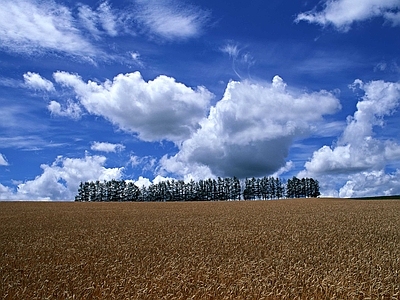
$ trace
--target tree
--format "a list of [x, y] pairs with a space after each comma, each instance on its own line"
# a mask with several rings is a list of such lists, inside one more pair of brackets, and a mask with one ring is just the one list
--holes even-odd
[[243, 199], [246, 200], [250, 199], [251, 197], [252, 191], [251, 186], [251, 182], [247, 177], [245, 180], [245, 186], [243, 192]]
[[84, 183], [82, 182], [80, 182], [80, 186], [79, 184], [77, 195], [75, 197], [75, 201], [86, 201], [84, 193]]
[[320, 196], [319, 185], [319, 184], [318, 180], [315, 180], [311, 178], [309, 179], [310, 183], [310, 189], [309, 193], [310, 197], [316, 197]]
[[289, 198], [295, 198], [296, 193], [294, 177], [292, 179], [288, 179], [286, 187], [286, 197]]
[[275, 186], [276, 190], [275, 197], [278, 199], [282, 198], [284, 196], [285, 188], [283, 182], [278, 178], [276, 178], [275, 181]]
[[193, 201], [240, 200], [242, 195], [244, 200], [267, 199], [281, 198], [285, 196], [288, 198], [311, 197], [317, 197], [320, 195], [319, 188], [319, 182], [311, 178], [305, 178], [299, 179], [294, 176], [285, 183], [280, 178], [269, 177], [245, 179], [243, 183], [237, 177], [229, 178], [222, 178], [201, 180], [197, 182], [193, 180], [187, 183], [182, 180], [163, 181], [156, 184], [152, 184], [148, 187], [143, 186], [139, 188], [131, 181], [118, 180], [113, 179], [109, 181], [100, 182], [100, 181], [81, 182], [75, 197], [75, 201]]
[[124, 193], [125, 197], [125, 201], [137, 201], [139, 200], [140, 192], [139, 188], [132, 182], [128, 182], [125, 189]]
[[233, 177], [231, 184], [232, 185], [231, 192], [231, 199], [234, 200], [240, 200], [241, 196], [241, 185], [239, 179], [237, 177]]

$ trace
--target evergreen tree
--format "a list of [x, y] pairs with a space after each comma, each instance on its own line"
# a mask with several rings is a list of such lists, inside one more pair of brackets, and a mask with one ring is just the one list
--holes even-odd
[[245, 180], [245, 184], [243, 192], [243, 199], [245, 200], [249, 200], [251, 196], [251, 182], [247, 177]]
[[233, 177], [232, 182], [231, 195], [231, 199], [234, 200], [240, 200], [241, 196], [241, 185], [239, 179], [237, 177]]
[[81, 182], [75, 197], [75, 201], [176, 201], [193, 201], [240, 200], [242, 195], [244, 200], [267, 199], [279, 199], [285, 196], [288, 198], [311, 197], [317, 197], [320, 195], [319, 188], [319, 182], [311, 178], [305, 178], [299, 179], [294, 176], [285, 183], [278, 178], [269, 177], [245, 179], [243, 187], [239, 179], [235, 177], [231, 178], [222, 178], [201, 180], [197, 182], [193, 180], [187, 183], [182, 180], [169, 180], [153, 184], [148, 187], [143, 186], [139, 188], [132, 182], [121, 180], [99, 181]]
[[319, 184], [318, 180], [313, 180], [315, 179], [310, 178], [310, 197], [316, 197], [320, 196], [319, 185]]
[[282, 198], [283, 198], [285, 190], [283, 182], [278, 178], [276, 178], [275, 181], [275, 190], [276, 188], [275, 198], [279, 199]]

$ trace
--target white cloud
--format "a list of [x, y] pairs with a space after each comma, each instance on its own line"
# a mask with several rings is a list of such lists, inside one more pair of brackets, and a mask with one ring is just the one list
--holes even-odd
[[[3, 0], [0, 12], [0, 48], [10, 52], [26, 54], [60, 53], [82, 58], [91, 62], [96, 57], [111, 57], [93, 43], [100, 40], [105, 36], [115, 37], [124, 34], [135, 35], [138, 28], [144, 34], [149, 34], [150, 38], [157, 36], [167, 40], [182, 39], [197, 36], [201, 33], [204, 26], [209, 17], [209, 13], [194, 6], [184, 5], [174, 0], [166, 1], [152, 1], [136, 0], [135, 5], [127, 6], [124, 11], [112, 8], [106, 0], [102, 2], [95, 8], [85, 4], [77, 3], [75, 9], [51, 0], [38, 1], [34, 0]], [[141, 61], [134, 59], [137, 64]]]
[[0, 182], [0, 200], [12, 200], [14, 199], [10, 196], [14, 194], [13, 193], [12, 189], [8, 187], [3, 185]]
[[[341, 191], [341, 195], [363, 195], [362, 189], [361, 178], [367, 174], [372, 174], [376, 177], [388, 178], [393, 175], [386, 174], [378, 176], [388, 165], [400, 159], [400, 145], [392, 140], [383, 140], [375, 138], [374, 129], [378, 126], [384, 127], [384, 117], [393, 114], [400, 105], [400, 83], [395, 83], [380, 81], [373, 81], [365, 84], [357, 79], [351, 88], [360, 87], [364, 94], [363, 98], [357, 103], [357, 110], [354, 115], [347, 118], [347, 125], [338, 141], [330, 147], [325, 145], [315, 152], [310, 160], [305, 163], [305, 170], [300, 173], [300, 176], [309, 176], [321, 178], [333, 174], [344, 175], [345, 177], [339, 177], [337, 181], [348, 180]], [[365, 192], [372, 192], [373, 190], [366, 189]], [[356, 183], [361, 183], [357, 188]], [[383, 192], [385, 187], [381, 187]]]
[[191, 88], [177, 82], [173, 78], [162, 75], [149, 82], [144, 81], [139, 72], [118, 75], [112, 81], [108, 80], [101, 84], [90, 81], [86, 83], [77, 75], [64, 72], [55, 72], [54, 77], [59, 84], [71, 87], [74, 91], [82, 106], [91, 114], [102, 116], [124, 130], [137, 133], [140, 139], [147, 141], [171, 140], [177, 143], [189, 137], [199, 127], [198, 123], [205, 115], [213, 95], [203, 87]]
[[240, 52], [237, 45], [229, 44], [227, 44], [219, 50], [223, 51], [222, 52], [227, 54], [231, 57], [235, 59], [237, 58]]
[[9, 164], [6, 159], [4, 155], [1, 153], [0, 154], [0, 166], [8, 166]]
[[171, 158], [166, 155], [162, 157], [159, 163], [158, 173], [165, 175], [169, 173], [183, 177], [186, 182], [191, 179], [198, 180], [208, 178], [215, 178], [216, 176], [212, 173], [211, 168], [203, 164], [197, 163], [194, 161], [188, 162], [182, 153], [179, 153]]
[[391, 23], [393, 27], [394, 26], [400, 26], [400, 12], [395, 13], [393, 12], [386, 12], [384, 15], [385, 19]]
[[13, 52], [30, 54], [47, 50], [66, 53], [73, 55], [92, 57], [97, 51], [90, 42], [86, 40], [76, 26], [75, 21], [70, 10], [66, 7], [51, 1], [7, 0], [3, 0], [0, 12], [0, 47]]
[[17, 200], [73, 200], [78, 188], [80, 182], [102, 180], [120, 179], [122, 176], [123, 168], [108, 168], [104, 167], [106, 160], [105, 156], [89, 156], [87, 155], [83, 158], [68, 158], [60, 156], [50, 165], [45, 164], [41, 165], [42, 173], [33, 180], [18, 184], [16, 193], [9, 188], [0, 185], [0, 199]]
[[137, 181], [134, 182], [135, 185], [140, 188], [143, 186], [148, 187], [152, 184], [151, 181], [147, 178], [143, 178], [145, 177], [140, 176]]
[[286, 162], [285, 166], [282, 167], [273, 174], [272, 175], [272, 176], [277, 178], [283, 174], [289, 172], [292, 168], [293, 170], [294, 164], [292, 161], [287, 161], [289, 162]]
[[157, 163], [158, 159], [154, 157], [150, 156], [146, 156], [140, 157], [135, 155], [131, 155], [128, 164], [135, 168], [135, 167], [139, 169], [143, 172], [152, 172], [154, 173], [157, 166]]
[[241, 79], [242, 77], [239, 72], [237, 64], [240, 66], [240, 65], [244, 66], [247, 70], [253, 65], [254, 65], [255, 61], [251, 54], [249, 53], [243, 53], [243, 49], [240, 49], [237, 44], [235, 44], [231, 42], [229, 42], [221, 48], [220, 49], [221, 52], [229, 55], [229, 56], [232, 60], [232, 68], [236, 75]]
[[170, 0], [166, 1], [144, 0], [135, 0], [139, 8], [135, 17], [137, 21], [141, 24], [152, 34], [154, 34], [168, 40], [186, 38], [198, 36], [201, 33], [204, 26], [209, 17], [209, 13], [199, 8], [181, 4], [179, 2]]
[[29, 88], [37, 90], [44, 90], [50, 92], [55, 90], [54, 86], [52, 82], [42, 77], [38, 74], [33, 72], [28, 72], [23, 75], [23, 76], [25, 83], [25, 85]]
[[129, 164], [133, 167], [135, 167], [141, 164], [141, 159], [140, 157], [135, 155], [131, 155], [129, 160]]
[[74, 119], [78, 119], [81, 117], [82, 113], [81, 106], [80, 108], [79, 104], [75, 103], [70, 100], [69, 100], [64, 108], [63, 108], [59, 102], [55, 101], [51, 101], [47, 107], [49, 111], [50, 111], [52, 115], [59, 116], [68, 117]]
[[3, 146], [5, 148], [11, 148], [22, 149], [26, 151], [31, 151], [40, 150], [44, 148], [50, 144], [42, 138], [36, 135], [21, 135], [19, 136], [14, 136], [0, 137], [0, 142]]
[[0, 77], [0, 86], [16, 88], [19, 88], [23, 86], [23, 84], [21, 84], [21, 81], [13, 78], [9, 78], [1, 76]]
[[102, 32], [98, 27], [99, 25], [99, 15], [88, 6], [86, 5], [81, 5], [78, 9], [78, 16], [82, 24], [96, 39], [100, 39]]
[[400, 7], [400, 4], [398, 0], [360, 0], [356, 1], [350, 0], [325, 0], [324, 5], [324, 9], [321, 11], [317, 11], [317, 8], [307, 12], [299, 14], [296, 19], [297, 22], [302, 21], [306, 21], [310, 23], [316, 23], [322, 26], [326, 26], [330, 24], [334, 26], [339, 30], [345, 31], [349, 30], [354, 22], [363, 21], [375, 17], [383, 17], [395, 26], [400, 24], [398, 11]]
[[374, 171], [362, 172], [349, 176], [348, 180], [343, 187], [340, 188], [339, 192], [339, 196], [347, 198], [352, 197], [364, 197], [374, 195], [400, 195], [400, 170], [390, 174], [385, 173], [383, 170], [372, 170]]
[[97, 9], [98, 10], [94, 10], [87, 5], [80, 5], [78, 9], [78, 15], [80, 20], [83, 25], [95, 38], [99, 39], [102, 34], [106, 34], [110, 36], [117, 36], [119, 32], [117, 28], [121, 26], [120, 21], [117, 16], [118, 14], [112, 10], [111, 6], [106, 2], [102, 2]]
[[215, 175], [223, 177], [228, 176], [235, 176], [239, 177], [268, 175], [278, 171], [286, 165], [286, 159], [289, 148], [294, 138], [303, 137], [310, 133], [312, 129], [323, 121], [322, 115], [335, 113], [340, 107], [340, 103], [333, 94], [326, 91], [311, 93], [299, 93], [288, 90], [280, 76], [275, 76], [271, 84], [264, 84], [232, 81], [228, 85], [223, 97], [210, 111], [208, 118], [202, 120], [200, 129], [189, 139], [184, 141], [179, 152], [174, 157], [164, 157], [161, 161], [161, 170], [184, 176], [190, 174], [196, 177]]
[[130, 55], [131, 53], [131, 58], [135, 61], [137, 61], [139, 59], [140, 55], [138, 52], [131, 52]]
[[98, 9], [98, 16], [103, 29], [111, 36], [116, 36], [118, 35], [117, 24], [117, 20], [110, 6], [107, 2], [102, 2], [104, 3], [101, 3]]
[[314, 153], [312, 159], [305, 164], [306, 171], [311, 174], [342, 173], [351, 173], [373, 169], [378, 170], [382, 168], [391, 160], [400, 158], [400, 146], [392, 141], [382, 141], [374, 138], [373, 126], [384, 126], [383, 117], [393, 113], [400, 103], [400, 83], [393, 83], [381, 81], [375, 81], [365, 84], [359, 80], [355, 80], [355, 85], [359, 86], [365, 93], [364, 97], [357, 104], [357, 110], [354, 115], [347, 118], [347, 125], [342, 135], [333, 147], [324, 146]]
[[165, 177], [158, 175], [151, 181], [150, 179], [140, 176], [137, 181], [133, 181], [136, 186], [140, 188], [143, 186], [148, 187], [152, 184], [157, 184], [168, 180], [170, 181], [175, 180], [177, 179], [169, 177]]
[[125, 148], [125, 146], [121, 144], [114, 144], [106, 142], [99, 142], [95, 141], [91, 146], [91, 150], [106, 152], [108, 153], [113, 152], [123, 151]]
[[140, 67], [143, 67], [144, 65], [140, 57], [140, 53], [138, 52], [131, 52], [129, 53], [132, 60], [133, 60], [134, 64]]

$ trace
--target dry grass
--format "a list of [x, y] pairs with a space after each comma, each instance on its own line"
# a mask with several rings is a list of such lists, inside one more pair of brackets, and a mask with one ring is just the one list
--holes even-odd
[[0, 296], [5, 299], [252, 299], [400, 299], [400, 201], [367, 201], [305, 199], [299, 200], [186, 203], [0, 203], [0, 237], [1, 241], [0, 276]]

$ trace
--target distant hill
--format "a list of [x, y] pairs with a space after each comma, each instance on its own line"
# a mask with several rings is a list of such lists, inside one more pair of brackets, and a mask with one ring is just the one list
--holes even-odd
[[394, 195], [390, 196], [381, 196], [365, 197], [353, 198], [351, 199], [360, 200], [400, 200], [400, 195]]

